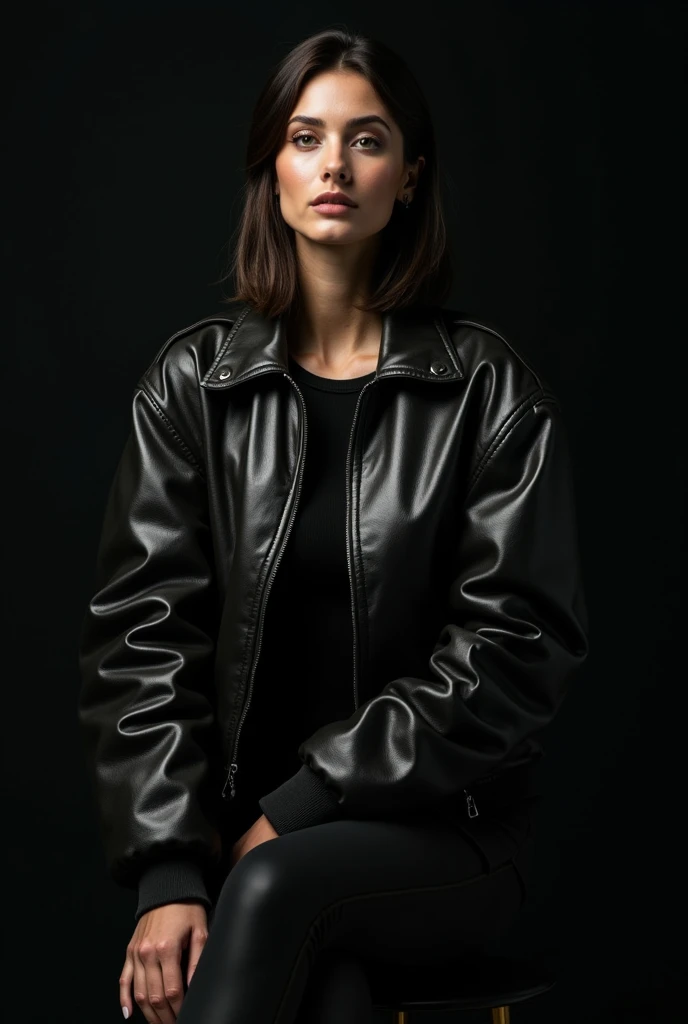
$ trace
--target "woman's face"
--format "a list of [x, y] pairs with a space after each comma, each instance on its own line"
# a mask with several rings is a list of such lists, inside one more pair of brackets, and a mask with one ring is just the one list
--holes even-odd
[[[275, 165], [281, 212], [286, 222], [297, 232], [314, 242], [342, 245], [360, 241], [381, 232], [391, 217], [395, 200], [406, 192], [412, 201], [418, 171], [422, 168], [423, 158], [413, 165], [404, 163], [402, 133], [370, 84], [363, 76], [350, 72], [327, 72], [314, 77], [302, 91], [286, 127], [284, 144], [278, 154]], [[319, 194], [327, 191], [342, 191], [355, 203], [355, 207], [337, 206], [338, 214], [312, 204]], [[354, 118], [364, 118], [357, 124], [347, 123]], [[409, 169], [414, 172], [409, 180]]]

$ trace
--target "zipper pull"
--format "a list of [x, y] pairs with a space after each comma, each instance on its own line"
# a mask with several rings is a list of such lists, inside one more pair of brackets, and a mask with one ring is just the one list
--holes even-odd
[[[239, 767], [236, 763], [232, 763], [229, 768], [229, 772], [222, 791], [222, 798], [231, 800], [234, 799], [236, 790], [233, 776]], [[228, 783], [230, 787], [230, 794], [227, 798], [226, 792]]]
[[464, 793], [466, 794], [466, 798], [468, 813], [469, 818], [477, 817], [479, 813], [473, 796], [464, 789]]

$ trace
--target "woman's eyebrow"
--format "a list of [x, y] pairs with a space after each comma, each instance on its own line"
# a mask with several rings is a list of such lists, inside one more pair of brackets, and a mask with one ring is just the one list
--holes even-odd
[[[373, 114], [355, 117], [350, 119], [346, 122], [345, 127], [355, 127], [374, 122], [382, 124], [391, 134], [391, 129], [385, 120], [380, 115]], [[288, 120], [288, 125], [296, 121], [302, 122], [314, 126], [325, 127], [325, 122], [323, 119], [306, 115], [297, 115]]]

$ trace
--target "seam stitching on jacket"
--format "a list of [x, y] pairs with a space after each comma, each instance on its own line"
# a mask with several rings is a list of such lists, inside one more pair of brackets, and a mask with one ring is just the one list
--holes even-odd
[[[415, 367], [409, 364], [403, 364], [399, 363], [393, 368], [384, 370], [379, 376], [383, 379], [388, 376], [400, 375], [401, 371], [410, 371], [409, 375], [428, 380], [440, 382], [457, 379], [454, 377], [440, 377], [433, 375], [428, 375], [426, 371], [419, 370]], [[454, 374], [461, 372], [455, 369]]]
[[[466, 499], [469, 496], [475, 485], [489, 463], [498, 450], [525, 416], [531, 408], [535, 407], [539, 400], [552, 401], [552, 399], [546, 397], [544, 390], [540, 388], [537, 392], [525, 397], [507, 416], [496, 432], [492, 440], [488, 445], [475, 470], [467, 490]], [[513, 420], [510, 426], [506, 425]], [[520, 409], [524, 410], [518, 415]], [[502, 437], [498, 436], [503, 433]]]
[[204, 317], [197, 321], [183, 328], [166, 338], [151, 361], [151, 366], [155, 365], [161, 362], [162, 358], [175, 341], [193, 332], [198, 328], [215, 323], [220, 323], [232, 325], [235, 321], [230, 317], [219, 313]]
[[500, 339], [526, 368], [532, 373], [540, 388], [544, 390], [544, 386], [539, 374], [502, 334], [494, 328], [476, 321], [460, 318], [452, 321], [457, 325], [472, 326], [485, 331]]
[[203, 383], [209, 383], [209, 379], [214, 372], [217, 366], [223, 357], [230, 343], [233, 339], [243, 321], [250, 311], [250, 306], [247, 305], [245, 309], [240, 313], [234, 322], [225, 340], [208, 370], [203, 379]]
[[441, 337], [443, 344], [448, 356], [454, 367], [454, 370], [463, 376], [463, 372], [455, 346], [452, 345], [449, 339], [446, 323], [444, 319], [441, 315], [436, 315], [432, 317], [434, 325]]
[[158, 402], [143, 383], [139, 382], [138, 388], [146, 396], [169, 431], [175, 439], [181, 448], [184, 455], [188, 462], [205, 478], [205, 471], [203, 466], [191, 448], [185, 441], [168, 416], [162, 409]]
[[[231, 383], [234, 384], [238, 381], [243, 381], [248, 380], [256, 376], [263, 375], [261, 372], [266, 366], [271, 370], [278, 370], [274, 362], [265, 362], [255, 367], [251, 372], [246, 372], [242, 375], [237, 376]], [[211, 389], [220, 390], [225, 390], [229, 384], [224, 382], [220, 383], [211, 381], [206, 379], [208, 375], [204, 378], [205, 386]], [[223, 343], [225, 348], [227, 343]], [[280, 366], [280, 371], [283, 372]], [[214, 372], [211, 369], [210, 373]]]

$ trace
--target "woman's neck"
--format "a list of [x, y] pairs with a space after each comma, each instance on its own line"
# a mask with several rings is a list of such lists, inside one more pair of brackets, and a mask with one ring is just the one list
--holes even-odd
[[379, 354], [382, 326], [382, 316], [378, 313], [367, 313], [351, 307], [341, 310], [338, 317], [331, 311], [318, 311], [306, 305], [288, 318], [286, 327], [288, 350], [300, 364], [315, 373], [323, 376], [349, 378], [365, 375], [376, 368]]

